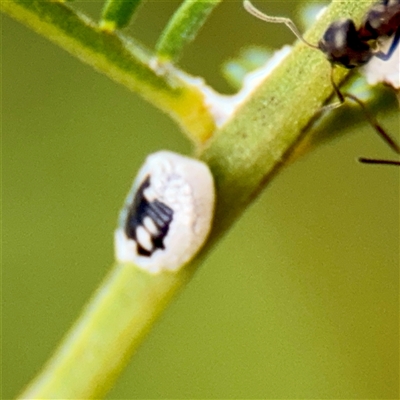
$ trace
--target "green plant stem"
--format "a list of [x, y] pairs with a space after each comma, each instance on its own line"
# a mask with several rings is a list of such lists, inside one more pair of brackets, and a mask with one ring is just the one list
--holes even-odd
[[204, 105], [204, 97], [200, 90], [183, 78], [184, 74], [173, 68], [164, 68], [156, 63], [155, 55], [144, 48], [133, 40], [116, 33], [108, 33], [103, 31], [87, 17], [72, 10], [67, 4], [40, 0], [9, 0], [1, 2], [1, 10], [54, 42], [84, 62], [92, 66], [114, 80], [141, 95], [147, 100], [168, 114], [177, 122], [193, 141], [202, 142], [212, 135], [215, 128], [214, 121], [208, 110]]
[[116, 29], [120, 29], [125, 27], [128, 25], [141, 2], [141, 0], [107, 0], [103, 8], [102, 13], [101, 21], [100, 25], [102, 29], [110, 32]]
[[177, 60], [182, 53], [185, 46], [191, 42], [196, 36], [212, 11], [222, 0], [185, 0], [173, 16], [157, 42], [156, 49], [157, 53], [161, 58], [169, 60]]
[[91, 300], [76, 323], [43, 371], [27, 389], [20, 395], [20, 399], [78, 399], [101, 398], [111, 386], [117, 376], [129, 359], [132, 351], [142, 339], [178, 288], [188, 280], [189, 272], [185, 270], [177, 274], [164, 274], [152, 276], [130, 265], [117, 264], [113, 268]]
[[[272, 180], [303, 135], [303, 129], [333, 92], [329, 79], [330, 65], [319, 52], [299, 44], [238, 111], [236, 115], [213, 137], [199, 156], [209, 164], [215, 178], [217, 193], [217, 205], [213, 229], [206, 245], [197, 257], [178, 274], [148, 275], [129, 265], [116, 266], [92, 300], [53, 358], [20, 398], [99, 398], [112, 384], [132, 353], [136, 349], [156, 318], [169, 303], [174, 293], [186, 283], [201, 261], [257, 195], [263, 187]], [[314, 26], [306, 37], [315, 43], [329, 22], [342, 16], [350, 16], [358, 21], [373, 2], [355, 0], [351, 2], [335, 2]], [[339, 70], [336, 79], [343, 79], [348, 71]]]

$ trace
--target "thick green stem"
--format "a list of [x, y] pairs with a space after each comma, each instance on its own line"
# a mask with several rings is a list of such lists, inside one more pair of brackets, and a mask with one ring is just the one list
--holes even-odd
[[37, 0], [9, 0], [1, 2], [1, 10], [54, 42], [75, 56], [102, 72], [115, 81], [138, 93], [172, 117], [194, 141], [203, 142], [213, 133], [215, 126], [213, 119], [204, 103], [204, 97], [199, 89], [184, 79], [184, 74], [176, 69], [163, 67], [156, 62], [156, 56], [134, 41], [116, 33], [111, 34], [103, 31], [85, 16], [75, 13], [67, 4]]
[[[108, 388], [160, 313], [168, 304], [175, 292], [187, 282], [199, 263], [259, 192], [275, 175], [284, 164], [285, 160], [303, 135], [303, 129], [333, 91], [329, 79], [330, 65], [319, 52], [299, 44], [294, 50], [253, 94], [232, 119], [214, 137], [199, 157], [209, 163], [215, 178], [217, 191], [217, 206], [213, 229], [207, 244], [193, 262], [177, 274], [148, 275], [130, 266], [117, 266], [99, 290], [60, 348], [43, 371], [21, 396], [21, 398], [98, 398]], [[331, 6], [309, 33], [308, 40], [316, 42], [329, 22], [341, 16], [350, 16], [358, 21], [373, 1], [355, 1], [347, 3], [339, 1]], [[343, 78], [347, 72], [340, 69], [336, 79]]]
[[[284, 165], [286, 160], [303, 137], [305, 128], [332, 94], [332, 86], [330, 80], [331, 66], [320, 51], [299, 43], [290, 54], [272, 73], [268, 78], [253, 94], [231, 121], [215, 134], [200, 158], [208, 163], [214, 174], [218, 191], [218, 202], [213, 235], [223, 234], [237, 217]], [[359, 21], [374, 1], [362, 1], [344, 2], [339, 0], [333, 3], [307, 34], [306, 39], [312, 43], [317, 43], [330, 21], [346, 16]], [[335, 81], [339, 82], [346, 77], [349, 71], [336, 67]]]

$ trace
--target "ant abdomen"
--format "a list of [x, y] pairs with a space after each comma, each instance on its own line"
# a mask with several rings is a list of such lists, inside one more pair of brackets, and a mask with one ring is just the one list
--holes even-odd
[[359, 35], [362, 40], [375, 40], [383, 36], [391, 36], [398, 31], [400, 24], [400, 0], [395, 0], [390, 3], [385, 1], [375, 4], [368, 12], [365, 17], [364, 21], [361, 25], [359, 32]]

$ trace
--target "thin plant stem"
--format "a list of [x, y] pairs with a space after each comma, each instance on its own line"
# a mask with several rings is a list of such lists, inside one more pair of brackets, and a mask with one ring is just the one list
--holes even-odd
[[204, 103], [204, 96], [197, 86], [192, 84], [189, 76], [176, 68], [158, 63], [155, 54], [150, 51], [134, 40], [126, 37], [119, 33], [108, 33], [104, 31], [86, 16], [71, 9], [67, 3], [62, 3], [37, 0], [8, 0], [1, 2], [1, 10], [57, 44], [79, 59], [105, 74], [110, 78], [142, 96], [157, 107], [171, 116], [195, 143], [202, 143], [211, 136], [215, 129], [214, 120]]

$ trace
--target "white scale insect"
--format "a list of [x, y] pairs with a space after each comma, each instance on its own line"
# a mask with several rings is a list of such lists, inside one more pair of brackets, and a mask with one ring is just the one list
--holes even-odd
[[117, 261], [124, 263], [132, 263], [150, 273], [155, 274], [165, 271], [177, 271], [191, 259], [199, 250], [207, 237], [211, 227], [214, 209], [215, 195], [213, 177], [207, 165], [203, 162], [167, 151], [160, 151], [148, 156], [143, 166], [139, 171], [121, 212], [118, 227], [115, 232], [115, 252]]

